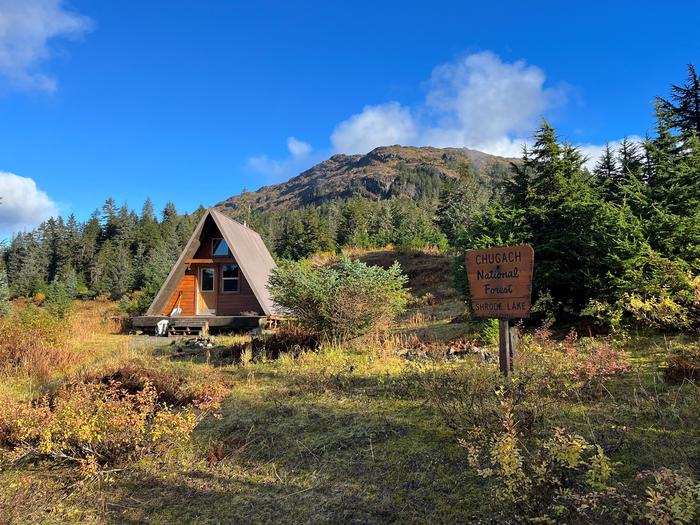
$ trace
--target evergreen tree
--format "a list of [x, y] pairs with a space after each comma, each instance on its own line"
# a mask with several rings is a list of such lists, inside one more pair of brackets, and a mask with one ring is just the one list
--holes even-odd
[[470, 163], [462, 167], [458, 180], [450, 180], [444, 184], [440, 196], [437, 211], [437, 222], [450, 244], [455, 246], [459, 240], [470, 227], [472, 220], [477, 216], [482, 213], [488, 204], [489, 194], [486, 184], [475, 175]]
[[635, 178], [640, 180], [644, 180], [643, 174], [643, 164], [644, 156], [640, 148], [639, 144], [632, 141], [625, 137], [622, 141], [619, 147], [617, 161], [620, 167], [619, 173], [621, 180], [618, 182], [618, 186], [631, 178]]
[[615, 156], [613, 151], [609, 144], [606, 144], [603, 153], [594, 168], [593, 173], [596, 176], [598, 183], [606, 195], [613, 197], [616, 193], [616, 187], [618, 182], [619, 172]]
[[162, 239], [158, 222], [155, 216], [152, 202], [149, 198], [144, 202], [138, 222], [136, 238], [137, 245], [137, 249], [136, 253], [139, 259], [147, 257]]
[[298, 213], [291, 212], [287, 214], [284, 219], [281, 231], [277, 240], [275, 247], [276, 252], [282, 257], [288, 259], [297, 260], [309, 255], [304, 244], [304, 227], [301, 218]]
[[329, 232], [326, 221], [321, 217], [317, 208], [312, 206], [304, 209], [302, 217], [302, 223], [303, 231], [301, 235], [301, 244], [303, 250], [307, 256], [317, 252], [328, 251], [334, 249], [334, 244]]
[[113, 240], [117, 234], [118, 226], [118, 210], [115, 202], [113, 198], [109, 197], [102, 206], [101, 217], [100, 215], [102, 226], [102, 241], [107, 240]]
[[672, 85], [670, 98], [666, 99], [659, 97], [657, 100], [659, 110], [663, 119], [667, 121], [671, 128], [677, 129], [685, 140], [693, 134], [700, 134], [700, 80], [693, 65], [688, 63], [688, 76], [684, 84], [680, 85]]
[[393, 242], [394, 238], [394, 208], [388, 202], [383, 202], [374, 218], [371, 226], [372, 234], [372, 244], [378, 247], [383, 247]]
[[80, 267], [80, 254], [82, 247], [82, 236], [81, 227], [74, 214], [71, 213], [66, 221], [65, 230], [64, 242], [59, 248], [61, 251], [60, 257], [66, 266], [73, 268], [73, 270]]
[[[474, 227], [465, 242], [475, 245], [529, 242], [534, 246], [537, 259], [533, 283], [536, 298], [541, 300], [547, 296], [555, 313], [561, 320], [579, 315], [593, 298], [612, 298], [614, 291], [610, 273], [619, 270], [619, 261], [627, 256], [621, 252], [624, 247], [615, 245], [614, 240], [620, 237], [639, 236], [640, 231], [628, 232], [625, 228], [635, 229], [621, 218], [623, 209], [604, 201], [594, 182], [583, 166], [585, 159], [577, 149], [559, 142], [555, 132], [545, 121], [536, 133], [533, 148], [524, 154], [522, 165], [514, 170], [514, 176], [524, 180], [523, 173], [527, 170], [527, 194], [523, 199], [523, 183], [514, 181], [506, 185], [505, 206], [498, 203]], [[525, 202], [523, 208], [510, 208], [509, 203]]]
[[339, 246], [351, 246], [365, 248], [371, 247], [369, 232], [369, 220], [371, 216], [369, 212], [369, 202], [362, 199], [355, 199], [347, 202], [342, 208], [339, 226], [337, 230], [337, 237], [336, 241]]
[[505, 191], [504, 199], [507, 199], [506, 204], [513, 209], [524, 209], [528, 203], [528, 196], [530, 189], [530, 181], [532, 177], [532, 163], [530, 153], [526, 145], [523, 145], [522, 163], [511, 163], [511, 169], [512, 175], [509, 179], [507, 176], [503, 184]]
[[95, 265], [96, 256], [100, 246], [101, 230], [99, 216], [99, 211], [95, 210], [83, 228], [83, 232], [79, 259], [78, 270], [85, 278], [85, 282], [92, 283], [92, 272]]
[[11, 312], [10, 293], [6, 269], [3, 263], [0, 266], [0, 317], [5, 317]]

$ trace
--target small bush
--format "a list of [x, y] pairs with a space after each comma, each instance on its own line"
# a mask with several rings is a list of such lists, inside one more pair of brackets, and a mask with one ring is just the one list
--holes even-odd
[[564, 351], [574, 359], [574, 368], [570, 375], [578, 382], [577, 387], [585, 389], [589, 392], [595, 392], [612, 377], [626, 372], [629, 368], [628, 354], [616, 348], [608, 340], [597, 338], [588, 338], [579, 340], [575, 331], [571, 330], [563, 344]]
[[298, 355], [305, 350], [317, 350], [320, 346], [319, 337], [314, 333], [292, 326], [288, 326], [272, 334], [260, 337], [254, 337], [251, 343], [253, 361], [259, 361], [264, 358], [267, 359], [277, 359], [282, 353], [290, 353], [293, 355]]
[[488, 319], [486, 320], [478, 321], [474, 323], [476, 329], [478, 333], [479, 342], [483, 345], [494, 345], [498, 344], [499, 338], [499, 321], [496, 319]]
[[394, 263], [389, 269], [373, 266], [342, 256], [335, 265], [315, 268], [308, 261], [296, 262], [287, 262], [274, 270], [270, 279], [269, 287], [273, 300], [291, 316], [296, 318], [304, 328], [318, 333], [330, 340], [348, 340], [386, 328], [396, 315], [405, 310], [409, 294], [405, 287], [407, 280], [398, 263]]
[[653, 482], [646, 490], [645, 517], [649, 523], [657, 525], [680, 525], [697, 523], [696, 519], [700, 518], [700, 483], [694, 481], [688, 474], [666, 468], [661, 468], [654, 471], [642, 473], [638, 476], [642, 479], [652, 478]]
[[419, 390], [426, 393], [431, 403], [449, 427], [459, 433], [469, 432], [478, 427], [497, 429], [499, 423], [499, 408], [495, 393], [503, 382], [497, 368], [491, 365], [478, 365], [475, 358], [471, 363], [457, 367], [432, 366], [424, 370], [418, 369], [420, 373], [411, 377], [412, 381], [420, 381], [421, 385]]
[[411, 307], [418, 307], [431, 306], [436, 304], [437, 302], [435, 295], [429, 292], [427, 292], [420, 296], [414, 296], [409, 293], [409, 301], [408, 305]]
[[36, 293], [35, 293], [32, 299], [35, 305], [40, 306], [42, 306], [46, 300], [46, 294], [42, 292], [38, 292]]
[[63, 388], [51, 398], [45, 396], [35, 403], [16, 404], [11, 410], [3, 411], [0, 416], [4, 421], [0, 426], [3, 430], [3, 442], [13, 448], [13, 456], [19, 460], [46, 458], [79, 465], [85, 474], [94, 474], [99, 470], [99, 466], [112, 465], [149, 453], [163, 451], [189, 437], [197, 423], [195, 415], [191, 408], [175, 413], [168, 405], [159, 403], [157, 389], [148, 383], [135, 393], [130, 392], [117, 381], [108, 384], [94, 383], [76, 383]]
[[185, 376], [179, 369], [175, 370], [148, 366], [137, 359], [113, 369], [102, 370], [97, 373], [83, 375], [82, 382], [90, 384], [95, 383], [106, 385], [118, 383], [121, 389], [133, 395], [137, 394], [149, 386], [153, 387], [156, 393], [158, 403], [166, 405], [183, 407], [192, 404], [200, 408], [216, 408], [228, 392], [227, 385], [204, 374], [195, 381]]
[[119, 299], [118, 307], [119, 311], [131, 317], [141, 315], [146, 312], [153, 298], [151, 295], [147, 295], [142, 291], [134, 291], [134, 292], [126, 294]]
[[619, 282], [622, 293], [617, 306], [631, 316], [637, 323], [659, 329], [675, 331], [685, 328], [692, 328], [700, 326], [700, 277], [691, 271], [692, 267], [683, 261], [666, 258], [656, 253], [647, 253], [635, 261], [636, 264], [629, 266]]
[[527, 439], [520, 431], [512, 397], [502, 389], [497, 393], [500, 403], [500, 428], [494, 432], [481, 428], [475, 429], [458, 442], [468, 451], [469, 463], [482, 477], [492, 479], [495, 484], [497, 498], [516, 512], [516, 517], [534, 519], [543, 522], [568, 522], [564, 519], [570, 504], [563, 489], [570, 491], [575, 488], [580, 492], [605, 489], [614, 471], [612, 462], [606, 457], [601, 448], [592, 446], [580, 436], [556, 427], [545, 439]]
[[502, 388], [497, 394], [500, 401], [500, 425], [495, 430], [484, 425], [476, 427], [459, 440], [460, 445], [467, 450], [469, 464], [479, 475], [492, 481], [495, 491], [497, 521], [515, 517], [515, 522], [600, 524], [617, 523], [644, 523], [664, 525], [697, 523], [700, 513], [700, 484], [686, 473], [663, 468], [639, 474], [639, 480], [652, 479], [652, 483], [646, 488], [644, 505], [629, 486], [614, 480], [616, 466], [599, 445], [592, 445], [579, 435], [558, 427], [535, 435], [522, 431], [516, 411], [517, 403], [511, 393]]
[[566, 396], [573, 393], [577, 396], [598, 393], [603, 385], [613, 377], [627, 371], [629, 367], [628, 354], [614, 347], [608, 340], [589, 338], [579, 339], [573, 329], [562, 342], [552, 341], [549, 329], [540, 329], [532, 336], [524, 336], [520, 351], [516, 356], [516, 374], [522, 378], [529, 378], [528, 382], [539, 382], [538, 393], [546, 395]]
[[51, 314], [57, 317], [64, 318], [69, 314], [72, 308], [74, 296], [64, 282], [60, 281], [53, 281], [47, 288], [44, 305]]
[[675, 382], [681, 382], [685, 380], [695, 380], [700, 379], [700, 344], [688, 344], [686, 345], [676, 345], [672, 346], [668, 355], [665, 371], [665, 375], [668, 380]]

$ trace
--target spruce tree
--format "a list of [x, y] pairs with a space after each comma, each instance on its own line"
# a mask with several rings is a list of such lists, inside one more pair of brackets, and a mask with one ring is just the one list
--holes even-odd
[[630, 178], [635, 178], [640, 180], [644, 180], [642, 175], [643, 169], [643, 164], [644, 156], [639, 144], [632, 141], [625, 137], [622, 141], [618, 150], [617, 161], [620, 167], [619, 172], [620, 179], [618, 186]]
[[4, 264], [0, 264], [0, 317], [4, 317], [8, 315], [11, 310], [10, 295], [10, 291], [8, 283], [8, 279], [6, 269]]
[[681, 85], [672, 85], [670, 99], [659, 97], [657, 100], [659, 110], [663, 118], [667, 120], [671, 128], [677, 129], [685, 140], [693, 134], [700, 134], [700, 80], [693, 65], [688, 63], [688, 75], [686, 81]]
[[465, 164], [462, 169], [457, 180], [448, 180], [442, 187], [436, 212], [437, 223], [451, 245], [455, 246], [459, 240], [470, 227], [472, 220], [486, 209], [490, 195], [485, 182], [476, 176], [470, 164]]
[[308, 255], [304, 241], [304, 225], [298, 212], [290, 212], [285, 216], [280, 234], [276, 242], [275, 249], [280, 256], [287, 259], [298, 260]]
[[616, 188], [618, 181], [619, 173], [617, 164], [613, 150], [608, 143], [606, 144], [603, 153], [593, 169], [593, 174], [596, 176], [598, 184], [602, 189], [605, 195], [614, 199], [616, 194]]

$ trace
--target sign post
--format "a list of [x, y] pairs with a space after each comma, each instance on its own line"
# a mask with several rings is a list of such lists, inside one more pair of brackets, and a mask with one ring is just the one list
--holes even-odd
[[468, 251], [466, 255], [466, 265], [472, 305], [475, 316], [479, 318], [499, 318], [499, 359], [501, 372], [507, 375], [512, 371], [512, 360], [517, 342], [517, 333], [513, 334], [508, 320], [528, 317], [531, 304], [531, 288], [534, 259], [534, 249], [529, 245], [520, 245]]

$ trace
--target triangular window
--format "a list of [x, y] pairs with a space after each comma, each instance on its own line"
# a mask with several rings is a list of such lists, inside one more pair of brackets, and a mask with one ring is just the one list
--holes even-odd
[[232, 255], [230, 250], [225, 240], [221, 238], [212, 238], [212, 257], [228, 257]]

